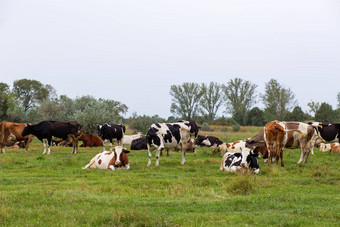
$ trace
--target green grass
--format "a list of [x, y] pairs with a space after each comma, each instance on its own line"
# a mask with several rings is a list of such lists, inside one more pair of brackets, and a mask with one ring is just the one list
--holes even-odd
[[80, 148], [79, 153], [72, 156], [70, 148], [52, 147], [51, 155], [42, 155], [43, 145], [35, 139], [27, 154], [21, 149], [7, 149], [5, 154], [0, 154], [0, 226], [7, 226], [150, 226], [221, 226], [270, 225], [281, 226], [340, 225], [340, 169], [339, 165], [340, 155], [320, 152], [316, 149], [314, 156], [310, 156], [307, 164], [296, 165], [300, 154], [299, 150], [284, 150], [285, 167], [268, 166], [260, 159], [260, 172], [257, 176], [238, 173], [219, 172], [221, 156], [212, 156], [211, 152], [214, 148], [197, 148], [197, 154], [187, 153], [186, 158], [187, 162], [183, 167], [180, 163], [181, 153], [171, 152], [169, 157], [164, 156], [160, 158], [160, 166], [155, 168], [155, 151], [151, 167], [147, 167], [147, 151], [132, 151], [129, 155], [131, 170], [81, 170], [97, 152], [101, 152], [103, 148]]

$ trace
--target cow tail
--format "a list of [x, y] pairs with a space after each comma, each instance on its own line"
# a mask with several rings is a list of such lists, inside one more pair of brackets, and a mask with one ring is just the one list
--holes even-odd
[[289, 129], [284, 131], [288, 132], [291, 131], [295, 131], [299, 133], [300, 134], [305, 137], [307, 135], [300, 130], [296, 129]]

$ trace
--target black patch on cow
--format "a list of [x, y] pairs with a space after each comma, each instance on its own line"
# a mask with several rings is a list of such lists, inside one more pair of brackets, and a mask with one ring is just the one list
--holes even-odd
[[160, 124], [156, 123], [155, 125], [159, 128], [161, 128]]
[[143, 150], [147, 149], [147, 142], [146, 138], [137, 138], [139, 139], [132, 140], [131, 145], [131, 150]]
[[172, 141], [172, 133], [168, 130], [167, 129], [166, 133], [163, 138], [164, 138], [164, 142], [167, 143], [171, 143]]
[[176, 124], [166, 124], [172, 135], [176, 140], [178, 145], [180, 142], [181, 137], [180, 132], [180, 127], [181, 129], [180, 125]]
[[155, 128], [151, 127], [148, 131], [146, 136], [147, 142], [150, 146], [153, 144], [158, 145], [156, 146], [160, 146], [161, 142], [160, 144], [160, 139], [157, 135], [156, 130], [155, 132]]
[[258, 159], [257, 161], [258, 153], [250, 153], [247, 157], [246, 161], [249, 163], [249, 168], [252, 169], [254, 168], [257, 169], [259, 168]]
[[[231, 164], [233, 164], [233, 166], [240, 166], [242, 159], [242, 154], [240, 153], [236, 153], [234, 154], [233, 154], [229, 156], [228, 157], [225, 162], [225, 166], [227, 167], [231, 167]], [[241, 155], [241, 159], [237, 162], [233, 163], [233, 161], [235, 158], [239, 158]]]

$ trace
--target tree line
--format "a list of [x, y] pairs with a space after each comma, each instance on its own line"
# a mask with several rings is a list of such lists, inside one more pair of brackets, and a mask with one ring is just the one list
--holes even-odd
[[[340, 121], [340, 91], [337, 96], [338, 106], [335, 110], [331, 105], [325, 102], [319, 103], [312, 101], [308, 104], [311, 113], [305, 113], [297, 103], [294, 93], [290, 89], [283, 86], [277, 80], [272, 79], [265, 84], [265, 90], [263, 94], [258, 94], [256, 90], [257, 84], [239, 78], [235, 78], [222, 85], [212, 81], [208, 84], [190, 83], [184, 83], [180, 85], [172, 85], [170, 89], [172, 100], [170, 111], [174, 115], [164, 119], [156, 115], [152, 116], [132, 114], [129, 118], [122, 117], [127, 113], [128, 107], [119, 101], [109, 99], [95, 98], [91, 96], [83, 96], [72, 99], [64, 95], [58, 96], [56, 91], [51, 85], [28, 79], [14, 80], [12, 88], [7, 84], [0, 81], [0, 120], [4, 121], [37, 123], [43, 120], [69, 120], [76, 121], [82, 126], [82, 130], [87, 133], [95, 133], [97, 124], [107, 122], [128, 124], [132, 129], [145, 133], [150, 125], [157, 122], [174, 122], [180, 119], [193, 119], [204, 125], [212, 124], [237, 126], [244, 125], [263, 126], [266, 122], [276, 119], [302, 121], [310, 120], [331, 122]], [[217, 113], [221, 110], [232, 117], [217, 116]], [[260, 102], [264, 103], [264, 110], [255, 106]]]
[[[308, 103], [309, 113], [303, 111], [299, 105], [292, 90], [282, 85], [275, 79], [269, 80], [265, 85], [265, 90], [263, 94], [258, 94], [256, 90], [257, 85], [249, 81], [239, 78], [235, 78], [230, 80], [225, 84], [219, 84], [211, 81], [209, 84], [189, 83], [184, 83], [180, 85], [172, 85], [170, 89], [170, 95], [172, 96], [171, 111], [176, 118], [193, 119], [214, 124], [219, 123], [231, 124], [246, 125], [261, 126], [268, 122], [276, 119], [283, 121], [302, 121], [310, 120], [328, 122], [340, 121], [340, 91], [337, 95], [338, 106], [335, 110], [331, 105], [325, 102], [319, 103], [312, 101]], [[231, 115], [231, 118], [217, 117], [218, 110], [223, 110], [223, 113]], [[254, 105], [262, 102], [264, 109], [260, 109]]]

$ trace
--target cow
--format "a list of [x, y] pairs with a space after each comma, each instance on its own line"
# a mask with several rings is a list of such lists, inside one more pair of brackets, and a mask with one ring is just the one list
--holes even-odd
[[78, 133], [77, 137], [78, 141], [83, 141], [83, 144], [79, 147], [97, 147], [104, 146], [104, 144], [103, 140], [99, 137], [95, 135], [91, 134], [86, 134], [82, 132], [78, 132]]
[[191, 136], [197, 137], [199, 129], [195, 121], [190, 120], [186, 121], [181, 121], [174, 123], [156, 123], [151, 125], [148, 131], [146, 139], [147, 139], [147, 145], [149, 156], [149, 160], [147, 166], [151, 165], [152, 150], [157, 149], [156, 158], [156, 166], [159, 166], [159, 162], [160, 152], [166, 148], [178, 148], [182, 150], [182, 158], [181, 165], [185, 164], [185, 147], [188, 141]]
[[71, 137], [73, 146], [72, 154], [77, 153], [78, 148], [78, 144], [77, 135], [80, 126], [77, 122], [73, 121], [43, 121], [39, 123], [34, 125], [26, 124], [21, 134], [22, 136], [26, 136], [31, 134], [35, 136], [44, 143], [44, 150], [43, 154], [46, 154], [46, 146], [48, 146], [48, 154], [50, 154], [50, 148], [52, 140], [52, 137], [56, 137], [65, 140]]
[[340, 146], [338, 145], [339, 146], [335, 146], [329, 151], [332, 153], [340, 153]]
[[217, 153], [215, 152], [220, 152], [221, 154], [225, 154], [227, 152], [241, 152], [241, 149], [244, 148], [245, 148], [245, 144], [246, 144], [245, 140], [240, 140], [235, 142], [229, 143], [223, 143], [221, 144], [213, 150], [213, 154]]
[[140, 139], [136, 139], [132, 141], [131, 146], [131, 150], [146, 150], [147, 148], [147, 143], [146, 138], [138, 138]]
[[25, 145], [25, 152], [28, 152], [28, 149], [29, 145], [34, 138], [34, 136], [32, 135], [28, 135], [22, 136], [21, 133], [25, 127], [26, 123], [17, 123], [5, 121], [4, 121], [0, 123], [1, 132], [0, 141], [0, 147], [1, 153], [5, 153], [5, 148], [6, 144], [8, 141], [8, 139], [15, 141], [24, 141]]
[[220, 169], [221, 170], [228, 171], [232, 171], [232, 172], [240, 170], [244, 168], [245, 169], [250, 169], [251, 173], [258, 174], [259, 172], [259, 166], [257, 158], [259, 153], [255, 153], [248, 148], [243, 148], [241, 152], [236, 152], [238, 153], [232, 152], [226, 152], [222, 158]]
[[340, 124], [331, 124], [316, 122], [310, 122], [307, 124], [311, 125], [316, 126], [315, 130], [317, 131], [318, 138], [319, 138], [324, 142], [339, 142], [340, 144]]
[[[195, 139], [189, 139], [186, 144], [184, 150], [186, 151], [184, 152], [189, 152], [196, 153], [195, 148]], [[181, 149], [177, 148], [172, 148], [174, 149], [170, 149], [176, 152], [177, 152]], [[165, 148], [165, 149], [167, 152], [167, 156], [169, 156], [169, 150], [170, 150], [169, 148]], [[160, 155], [162, 156], [162, 150]]]
[[209, 140], [207, 136], [204, 136], [198, 135], [195, 140], [196, 145], [201, 146], [205, 146], [210, 147], [212, 145]]
[[[106, 123], [102, 125], [101, 124], [97, 126], [98, 134], [102, 139], [103, 141], [108, 140], [110, 141], [110, 150], [112, 150], [113, 146], [112, 142], [116, 140], [117, 140], [117, 143], [120, 147], [123, 143], [123, 139], [125, 134], [125, 130], [126, 130], [125, 126], [121, 124], [108, 124]], [[105, 149], [105, 143], [104, 145], [104, 151]]]
[[138, 132], [137, 134], [131, 135], [124, 135], [123, 141], [123, 145], [131, 145], [132, 141], [136, 139], [143, 138], [143, 137], [142, 133]]
[[121, 146], [115, 146], [112, 151], [102, 151], [104, 152], [98, 154], [84, 167], [81, 169], [88, 169], [86, 168], [93, 169], [101, 169], [114, 170], [118, 168], [126, 169], [130, 169], [129, 162], [127, 154], [131, 152]]
[[339, 146], [339, 143], [329, 143], [331, 144], [320, 143], [320, 151], [324, 152], [328, 151], [332, 151], [330, 150], [334, 148], [334, 147]]

